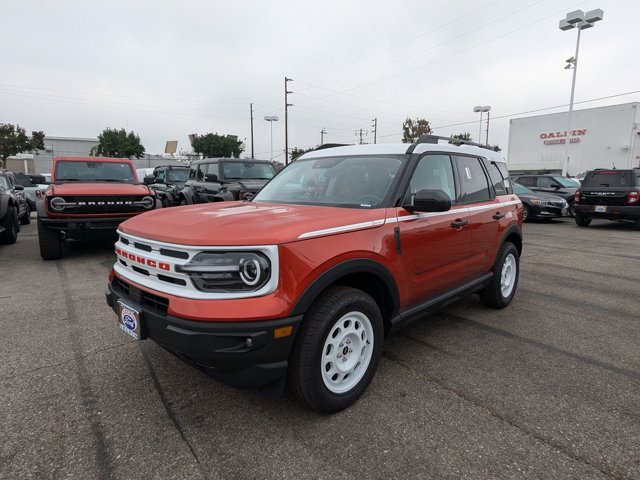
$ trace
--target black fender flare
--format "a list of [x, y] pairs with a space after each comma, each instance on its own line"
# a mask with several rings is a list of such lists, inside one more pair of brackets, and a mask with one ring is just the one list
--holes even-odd
[[220, 201], [234, 201], [235, 199], [234, 194], [228, 191], [222, 191], [224, 192], [220, 192], [213, 197], [213, 202]]
[[9, 205], [13, 206], [13, 200], [11, 196], [9, 195], [3, 195], [0, 199], [0, 219], [4, 219], [8, 211]]
[[178, 198], [179, 200], [180, 196], [184, 197], [188, 204], [190, 205], [194, 203], [194, 197], [193, 190], [189, 187], [184, 187], [178, 194]]
[[504, 233], [502, 237], [498, 251], [499, 252], [508, 238], [512, 237], [512, 235], [516, 235], [519, 240], [519, 244], [514, 244], [518, 250], [520, 256], [522, 252], [523, 242], [523, 236], [521, 227], [518, 225], [510, 225]]
[[338, 280], [351, 274], [360, 274], [364, 273], [373, 275], [379, 279], [388, 292], [391, 302], [389, 312], [392, 317], [398, 315], [400, 299], [399, 292], [394, 277], [386, 267], [380, 263], [371, 259], [359, 258], [346, 261], [332, 267], [323, 273], [310, 284], [296, 302], [291, 312], [291, 316], [304, 314], [319, 295], [327, 288]]

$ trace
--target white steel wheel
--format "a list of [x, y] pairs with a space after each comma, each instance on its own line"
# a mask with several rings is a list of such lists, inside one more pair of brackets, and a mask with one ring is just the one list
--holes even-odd
[[321, 364], [321, 373], [323, 381], [328, 390], [336, 394], [347, 392], [360, 382], [366, 372], [372, 357], [374, 337], [373, 328], [369, 319], [363, 312], [353, 311], [344, 315], [336, 322], [325, 340]]
[[514, 288], [516, 282], [517, 274], [517, 263], [514, 255], [510, 253], [505, 259], [502, 266], [501, 273], [500, 286], [503, 297], [508, 298], [511, 294]]

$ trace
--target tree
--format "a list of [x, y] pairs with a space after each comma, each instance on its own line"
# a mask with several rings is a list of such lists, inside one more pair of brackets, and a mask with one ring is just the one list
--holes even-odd
[[472, 138], [470, 133], [468, 132], [464, 132], [466, 133], [461, 133], [454, 135], [451, 136], [452, 139], [458, 139], [466, 141], [472, 141]]
[[0, 124], [0, 168], [4, 168], [7, 157], [20, 153], [44, 149], [44, 132], [40, 131], [33, 131], [30, 138], [26, 133], [26, 130], [18, 125], [8, 124]]
[[116, 158], [129, 158], [134, 157], [139, 158], [144, 155], [145, 149], [140, 140], [140, 137], [133, 132], [127, 133], [124, 128], [119, 130], [107, 128], [98, 136], [98, 145], [91, 150], [91, 155]]
[[429, 123], [426, 119], [421, 119], [417, 118], [414, 120], [407, 118], [403, 123], [403, 134], [402, 143], [413, 143], [418, 140], [419, 136], [433, 133]]
[[307, 149], [294, 147], [291, 151], [291, 160], [292, 162], [302, 155], [310, 151], [314, 150], [316, 149], [312, 147]]
[[242, 142], [237, 140], [237, 136], [227, 135], [221, 135], [210, 133], [203, 135], [195, 135], [191, 137], [191, 142], [194, 152], [202, 154], [206, 158], [224, 157], [228, 158], [237, 157], [244, 151], [244, 146]]

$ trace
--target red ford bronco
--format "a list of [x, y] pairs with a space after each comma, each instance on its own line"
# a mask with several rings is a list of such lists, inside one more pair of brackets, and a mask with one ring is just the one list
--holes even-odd
[[154, 209], [157, 205], [155, 194], [148, 186], [139, 184], [133, 164], [130, 159], [87, 157], [58, 157], [53, 159], [52, 181], [43, 198], [36, 203], [40, 254], [45, 260], [62, 258], [63, 254], [63, 243], [65, 238], [81, 239], [105, 233], [115, 232], [121, 222], [140, 213]]
[[484, 304], [496, 308], [507, 307], [516, 292], [522, 243], [522, 204], [512, 191], [504, 158], [495, 152], [467, 142], [439, 143], [442, 137], [425, 136], [414, 144], [345, 146], [309, 152], [285, 168], [250, 201], [195, 205], [150, 212], [120, 224], [114, 265], [106, 291], [107, 302], [116, 312], [120, 328], [135, 339], [150, 339], [221, 381], [240, 388], [272, 386], [283, 387], [286, 381], [299, 399], [318, 412], [335, 412], [352, 404], [363, 392], [375, 374], [386, 334], [465, 295], [477, 293]]

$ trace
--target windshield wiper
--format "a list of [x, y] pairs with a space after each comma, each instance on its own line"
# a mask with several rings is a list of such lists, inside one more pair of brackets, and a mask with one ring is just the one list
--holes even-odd
[[120, 179], [116, 179], [111, 178], [107, 179], [100, 179], [96, 181], [113, 182], [127, 182], [130, 180]]

